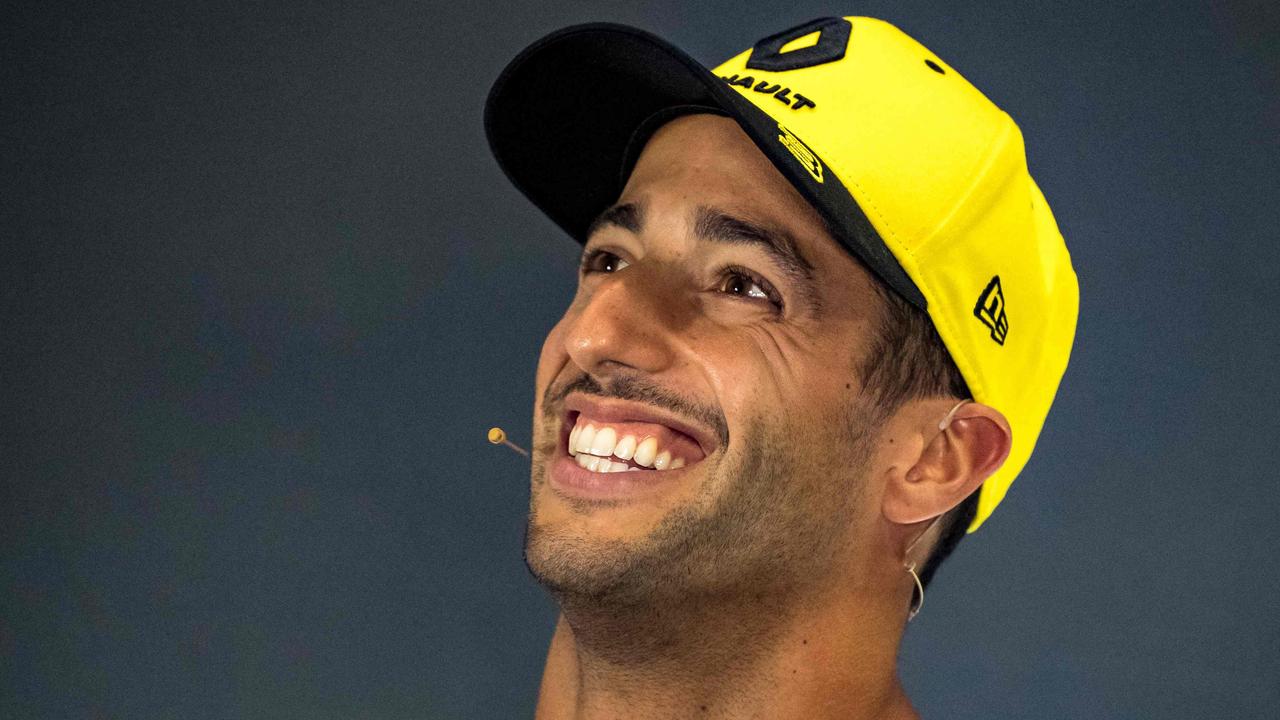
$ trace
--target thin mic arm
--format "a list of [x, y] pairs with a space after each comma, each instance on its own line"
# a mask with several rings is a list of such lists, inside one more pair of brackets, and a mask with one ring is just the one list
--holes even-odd
[[488, 432], [488, 439], [491, 444], [498, 445], [504, 445], [523, 456], [529, 459], [530, 455], [528, 451], [516, 445], [508, 439], [504, 430], [499, 427], [492, 427]]

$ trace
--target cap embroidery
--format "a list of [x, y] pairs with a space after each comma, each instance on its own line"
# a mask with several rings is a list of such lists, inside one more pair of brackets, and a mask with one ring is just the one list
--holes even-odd
[[810, 175], [819, 183], [823, 183], [823, 166], [816, 154], [787, 128], [779, 122], [778, 127], [782, 134], [778, 136], [779, 142], [797, 159]]
[[722, 80], [735, 87], [749, 88], [756, 92], [771, 95], [777, 100], [794, 110], [816, 107], [816, 102], [796, 91], [793, 96], [789, 94], [793, 92], [791, 87], [784, 87], [778, 83], [771, 84], [766, 80], [757, 80], [751, 75], [741, 76], [737, 73], [730, 76], [721, 76]]
[[[760, 40], [753, 48], [746, 64], [746, 68], [774, 72], [797, 70], [837, 61], [844, 58], [853, 25], [845, 18], [829, 17], [814, 20]], [[782, 52], [788, 43], [815, 32], [820, 33], [815, 43], [806, 47], [801, 47]]]
[[974, 315], [990, 329], [990, 337], [1002, 347], [1005, 342], [1009, 327], [1008, 321], [1005, 309], [1005, 301], [999, 276], [995, 275], [990, 281], [980, 296], [974, 309]]

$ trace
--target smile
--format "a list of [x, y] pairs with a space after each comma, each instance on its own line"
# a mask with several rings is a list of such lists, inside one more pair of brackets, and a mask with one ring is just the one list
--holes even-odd
[[667, 486], [666, 480], [681, 477], [716, 449], [718, 442], [714, 433], [648, 405], [576, 394], [566, 399], [560, 434], [560, 456], [551, 466], [550, 481], [559, 492], [584, 499], [613, 500], [638, 497]]

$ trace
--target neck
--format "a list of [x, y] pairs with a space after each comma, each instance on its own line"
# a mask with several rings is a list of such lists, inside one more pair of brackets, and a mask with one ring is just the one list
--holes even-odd
[[559, 597], [562, 611], [549, 652], [539, 700], [537, 720], [694, 717], [701, 718], [916, 718], [896, 676], [896, 653], [905, 622], [905, 608], [893, 598], [875, 598], [844, 588], [823, 595], [785, 598], [762, 596], [637, 606], [606, 606], [587, 598]]

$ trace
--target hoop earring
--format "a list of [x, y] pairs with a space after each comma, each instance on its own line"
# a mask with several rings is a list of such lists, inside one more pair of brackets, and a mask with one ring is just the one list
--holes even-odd
[[908, 622], [912, 621], [922, 608], [924, 600], [924, 589], [920, 579], [915, 569], [915, 563], [905, 566], [906, 571], [910, 574], [915, 584], [913, 592], [913, 602], [908, 615]]
[[[916, 571], [916, 564], [914, 560], [908, 563], [904, 561], [904, 568], [911, 576], [915, 585], [913, 592], [913, 600], [908, 617], [908, 623], [918, 614], [923, 605], [924, 599], [924, 590], [923, 585]], [[914, 547], [940, 522], [943, 516], [938, 514], [932, 521], [915, 539], [907, 548], [904, 554], [909, 556]]]

